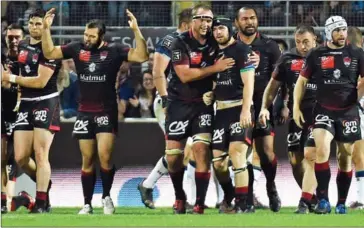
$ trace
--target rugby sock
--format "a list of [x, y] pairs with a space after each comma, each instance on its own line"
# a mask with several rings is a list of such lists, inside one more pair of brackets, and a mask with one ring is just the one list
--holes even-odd
[[103, 200], [106, 196], [110, 196], [110, 191], [113, 183], [115, 172], [115, 168], [114, 166], [110, 169], [105, 169], [101, 167], [100, 170], [100, 174], [103, 187], [103, 193], [102, 198]]
[[52, 185], [52, 181], [50, 179], [49, 184], [47, 190], [47, 195], [46, 206], [47, 208], [50, 204], [50, 200], [49, 193]]
[[364, 170], [360, 171], [358, 171], [356, 172], [357, 186], [358, 191], [356, 192], [358, 193], [357, 200], [358, 202], [364, 204]]
[[329, 183], [331, 176], [329, 161], [327, 161], [323, 163], [315, 163], [315, 174], [317, 181], [317, 188], [316, 192], [317, 194], [318, 200], [324, 199], [328, 200], [328, 193]]
[[39, 208], [44, 208], [46, 204], [47, 196], [47, 192], [36, 191], [36, 206]]
[[245, 187], [235, 187], [235, 198], [238, 203], [239, 201], [247, 198], [248, 192], [248, 186], [243, 186]]
[[92, 197], [93, 197], [94, 189], [96, 181], [96, 175], [95, 171], [89, 172], [82, 171], [81, 174], [81, 179], [83, 191], [84, 198], [84, 202], [85, 206], [87, 204], [91, 205]]
[[1, 206], [7, 206], [7, 198], [6, 193], [2, 192], [1, 193]]
[[254, 205], [254, 187], [255, 189], [254, 182], [255, 177], [254, 170], [254, 169], [251, 163], [247, 166], [249, 178], [248, 193], [247, 203], [249, 206]]
[[191, 160], [190, 160], [188, 164], [187, 165], [186, 173], [186, 177], [190, 186], [189, 190], [190, 192], [190, 197], [189, 202], [193, 205], [196, 200], [196, 185], [195, 176], [196, 162]]
[[195, 172], [196, 188], [196, 205], [198, 205], [202, 207], [204, 207], [205, 203], [205, 200], [208, 187], [210, 178], [210, 172]]
[[305, 202], [307, 205], [310, 205], [313, 197], [313, 194], [306, 192], [302, 192], [301, 199], [301, 201]]
[[234, 195], [234, 187], [232, 183], [232, 179], [229, 177], [228, 181], [223, 183], [221, 183], [221, 187], [224, 193], [224, 198], [226, 202], [227, 200], [227, 203], [231, 203], [232, 199], [233, 201]]
[[149, 175], [143, 182], [142, 185], [146, 188], [153, 189], [157, 181], [164, 175], [168, 174], [168, 169], [167, 162], [165, 158], [165, 156], [164, 156], [160, 158], [154, 168]]
[[352, 170], [351, 170], [347, 172], [339, 170], [338, 169], [337, 180], [336, 178], [338, 193], [338, 200], [337, 204], [343, 204], [345, 205], [351, 182], [352, 178]]
[[220, 184], [216, 176], [216, 174], [214, 170], [212, 164], [211, 167], [211, 172], [213, 177], [214, 185], [215, 183], [215, 188], [217, 196], [217, 203], [221, 203], [223, 201], [224, 197], [224, 193]]
[[186, 200], [186, 196], [184, 191], [183, 188], [183, 182], [184, 170], [185, 169], [181, 168], [182, 169], [176, 172], [169, 172], [170, 177], [172, 181], [175, 192], [176, 201], [177, 200]]
[[267, 183], [266, 181], [267, 190], [268, 190], [272, 189], [274, 182], [277, 170], [277, 160], [276, 155], [272, 161], [273, 162], [265, 163], [267, 164], [262, 164], [261, 167], [266, 177]]
[[296, 182], [300, 188], [301, 189], [302, 189], [302, 185], [304, 173], [303, 170], [302, 163], [300, 164], [292, 165], [292, 171], [294, 178]]

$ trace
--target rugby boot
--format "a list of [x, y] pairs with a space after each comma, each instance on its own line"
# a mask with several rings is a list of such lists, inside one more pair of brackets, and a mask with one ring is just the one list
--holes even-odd
[[331, 213], [331, 206], [329, 202], [325, 199], [321, 199], [318, 203], [315, 209], [315, 213], [318, 214], [326, 214]]
[[335, 213], [338, 214], [347, 214], [347, 209], [345, 205], [343, 204], [338, 204], [335, 209]]
[[174, 214], [186, 214], [186, 200], [176, 200], [173, 206], [173, 210]]
[[138, 189], [143, 203], [147, 208], [154, 209], [155, 209], [155, 206], [153, 200], [153, 189], [144, 187], [143, 185], [144, 179], [140, 184], [139, 182]]
[[281, 208], [281, 201], [277, 191], [275, 183], [273, 181], [273, 183], [270, 190], [267, 187], [267, 191], [269, 200], [269, 206], [271, 211], [275, 212], [279, 212]]
[[307, 204], [302, 200], [300, 200], [299, 203], [298, 207], [294, 213], [297, 214], [308, 214], [310, 211], [310, 206]]

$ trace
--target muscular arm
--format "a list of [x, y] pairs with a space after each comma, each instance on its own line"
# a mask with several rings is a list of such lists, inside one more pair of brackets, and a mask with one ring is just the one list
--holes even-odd
[[146, 42], [139, 28], [138, 28], [134, 30], [134, 34], [136, 43], [136, 48], [131, 48], [128, 53], [128, 61], [131, 62], [135, 62], [142, 63], [148, 60], [148, 57], [149, 55]]
[[166, 68], [167, 68], [170, 61], [170, 58], [163, 54], [161, 54], [157, 52], [156, 51], [154, 57], [153, 74], [154, 82], [157, 90], [161, 97], [162, 96], [167, 96], [167, 82], [165, 72]]
[[181, 82], [186, 83], [202, 79], [207, 77], [213, 74], [218, 72], [216, 65], [208, 66], [210, 67], [200, 68], [190, 68], [190, 66], [188, 65], [175, 65], [174, 68], [177, 74], [177, 75], [181, 81]]
[[273, 78], [271, 78], [264, 92], [262, 103], [262, 105], [261, 109], [268, 109], [268, 107], [270, 107], [277, 94], [278, 90], [281, 85], [281, 82], [276, 80]]
[[300, 110], [300, 105], [303, 98], [305, 94], [306, 88], [306, 87], [308, 80], [307, 78], [300, 75], [296, 83], [294, 90], [293, 101], [294, 99], [294, 109], [299, 110]]
[[54, 46], [53, 41], [51, 35], [50, 28], [44, 28], [42, 34], [42, 50], [45, 57], [45, 58], [50, 59], [63, 59], [63, 54], [60, 46]]
[[38, 74], [37, 76], [29, 77], [16, 76], [15, 79], [15, 83], [23, 87], [32, 88], [36, 88], [40, 89], [45, 87], [50, 79], [54, 72], [54, 69], [44, 66], [40, 64], [38, 68]]
[[252, 103], [254, 88], [254, 84], [255, 72], [254, 68], [250, 68], [240, 72], [241, 78], [243, 82], [244, 86], [243, 91], [243, 101], [242, 110], [250, 110]]

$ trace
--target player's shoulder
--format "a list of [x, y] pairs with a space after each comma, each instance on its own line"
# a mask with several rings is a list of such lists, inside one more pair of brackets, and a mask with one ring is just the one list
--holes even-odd
[[320, 46], [313, 48], [310, 50], [308, 52], [306, 56], [306, 58], [317, 56], [321, 54], [322, 53], [324, 53], [330, 50], [326, 47], [328, 46], [321, 45]]
[[121, 43], [117, 42], [105, 42], [104, 47], [105, 45], [106, 49], [119, 51], [121, 50], [126, 52], [130, 50], [130, 47], [127, 46]]
[[173, 40], [179, 35], [177, 32], [173, 32], [173, 33], [168, 34], [163, 37], [158, 43], [157, 46], [161, 47], [170, 48], [172, 45]]
[[29, 38], [25, 38], [27, 39], [20, 40], [18, 44], [18, 47], [21, 48], [22, 48], [30, 44], [30, 39]]
[[238, 53], [242, 53], [247, 52], [245, 53], [250, 53], [251, 51], [250, 47], [244, 43], [238, 40], [237, 40], [230, 46], [230, 50], [231, 49]]
[[363, 49], [360, 48], [355, 45], [349, 44], [346, 46], [347, 49], [354, 54], [359, 55], [363, 55], [364, 52]]

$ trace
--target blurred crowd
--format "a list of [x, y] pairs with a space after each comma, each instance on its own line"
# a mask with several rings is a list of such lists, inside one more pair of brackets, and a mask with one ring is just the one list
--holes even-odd
[[[174, 26], [172, 13], [176, 10], [185, 7], [191, 7], [195, 2], [178, 2], [174, 4], [170, 1], [69, 1], [6, 1], [1, 3], [5, 17], [1, 18], [9, 23], [20, 23], [26, 21], [29, 13], [32, 9], [41, 7], [45, 10], [52, 8], [56, 8], [58, 17], [53, 24], [58, 25], [81, 26], [91, 19], [96, 18], [104, 20], [107, 26], [128, 26], [125, 14], [125, 9], [130, 9], [138, 19], [140, 26]], [[216, 15], [225, 16], [234, 18], [236, 10], [244, 4], [256, 7], [261, 26], [286, 26], [286, 18], [288, 16], [289, 26], [295, 26], [302, 23], [314, 26], [323, 26], [325, 19], [334, 14], [340, 15], [346, 18], [349, 24], [356, 26], [362, 26], [364, 23], [364, 1], [290, 1], [288, 5], [284, 1], [211, 1], [211, 5]], [[289, 15], [286, 14], [288, 6]]]

